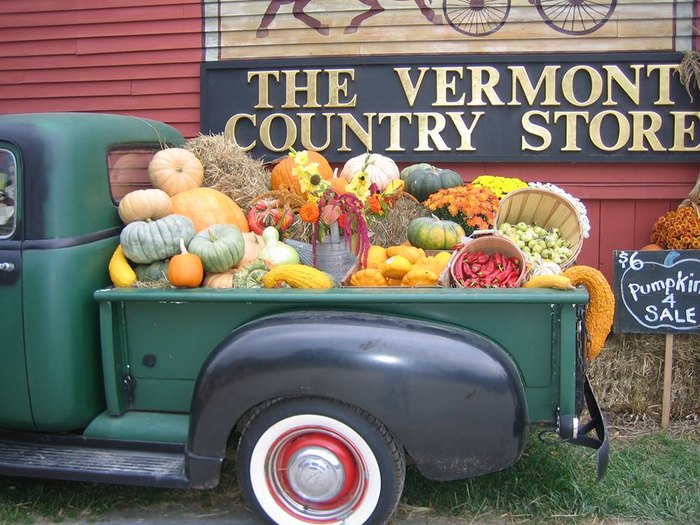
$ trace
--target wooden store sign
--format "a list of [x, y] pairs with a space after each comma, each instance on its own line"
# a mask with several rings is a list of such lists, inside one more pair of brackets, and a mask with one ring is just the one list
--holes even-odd
[[278, 156], [291, 148], [318, 150], [335, 162], [365, 151], [385, 154], [398, 161], [574, 161], [685, 162], [697, 160], [700, 149], [700, 93], [693, 92], [693, 100], [679, 81], [676, 69], [682, 57], [679, 53], [652, 54], [512, 55], [453, 55], [406, 57], [361, 57], [288, 59], [205, 62], [202, 73], [202, 133], [224, 133], [256, 157]]

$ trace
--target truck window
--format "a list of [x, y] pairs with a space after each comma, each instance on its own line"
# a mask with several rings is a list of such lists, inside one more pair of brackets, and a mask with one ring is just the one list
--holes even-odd
[[7, 238], [11, 236], [14, 232], [16, 223], [15, 205], [16, 195], [16, 184], [17, 162], [13, 153], [5, 149], [0, 149], [0, 239]]
[[116, 149], [108, 152], [108, 167], [112, 197], [117, 204], [125, 194], [134, 190], [151, 188], [152, 186], [149, 180], [148, 173], [148, 164], [158, 149], [140, 148], [133, 149]]

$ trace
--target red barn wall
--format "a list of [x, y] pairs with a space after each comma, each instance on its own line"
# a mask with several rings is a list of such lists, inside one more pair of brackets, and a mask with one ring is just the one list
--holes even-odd
[[[200, 65], [203, 59], [203, 3], [199, 0], [141, 0], [137, 5], [127, 0], [34, 0], [21, 2], [0, 2], [0, 113], [55, 111], [88, 111], [127, 114], [165, 121], [179, 129], [187, 137], [198, 135], [200, 115]], [[658, 216], [676, 207], [693, 186], [700, 166], [693, 164], [465, 164], [452, 166], [468, 181], [484, 173], [505, 176], [516, 176], [528, 181], [553, 182], [581, 199], [587, 206], [592, 229], [590, 236], [584, 243], [578, 262], [600, 268], [608, 278], [612, 278], [612, 250], [639, 248], [648, 243], [651, 226]]]
[[88, 111], [126, 114], [166, 121], [189, 137], [199, 132], [199, 70], [202, 57], [202, 4], [200, 0], [102, 0], [98, 2], [87, 0], [33, 0], [17, 2], [2, 1], [0, 8], [0, 113], [59, 111]]

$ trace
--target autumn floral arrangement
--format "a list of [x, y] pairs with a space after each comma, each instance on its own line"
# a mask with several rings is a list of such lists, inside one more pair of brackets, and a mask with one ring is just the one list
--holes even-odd
[[507, 177], [488, 175], [480, 175], [470, 183], [475, 186], [487, 188], [494, 192], [499, 199], [503, 198], [507, 194], [518, 189], [524, 188], [528, 186], [527, 183], [518, 178], [512, 177]]
[[488, 229], [493, 227], [496, 213], [499, 203], [499, 198], [491, 189], [470, 184], [440, 190], [430, 195], [423, 205], [439, 219], [454, 221], [463, 227], [466, 235], [470, 235], [476, 230]]
[[318, 171], [318, 163], [310, 161], [306, 151], [297, 152], [293, 150], [289, 153], [295, 164], [292, 173], [299, 180], [302, 193], [307, 201], [299, 210], [299, 215], [302, 221], [312, 224], [312, 242], [315, 260], [318, 243], [323, 241], [333, 228], [338, 228], [346, 244], [365, 264], [371, 241], [367, 221], [369, 216], [382, 217], [394, 201], [394, 197], [401, 191], [402, 181], [391, 185], [383, 191], [379, 191], [376, 184], [372, 183], [365, 167], [354, 175], [341, 192], [332, 187], [331, 182], [321, 177]]

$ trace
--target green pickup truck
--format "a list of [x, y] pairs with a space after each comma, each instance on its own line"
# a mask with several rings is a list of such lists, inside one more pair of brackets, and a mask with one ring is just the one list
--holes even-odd
[[228, 444], [235, 444], [240, 489], [267, 521], [280, 524], [379, 524], [388, 522], [401, 497], [407, 460], [429, 479], [450, 481], [505, 469], [520, 457], [532, 426], [556, 433], [563, 440], [598, 449], [598, 474], [603, 474], [609, 454], [605, 422], [586, 378], [584, 314], [589, 297], [586, 290], [413, 288], [256, 289], [159, 289], [110, 287], [107, 266], [123, 228], [116, 209], [119, 198], [145, 178], [148, 160], [165, 145], [181, 145], [185, 140], [172, 126], [127, 116], [62, 113], [0, 116], [0, 273], [0, 355], [0, 474], [182, 488], [212, 488], [218, 483]]

